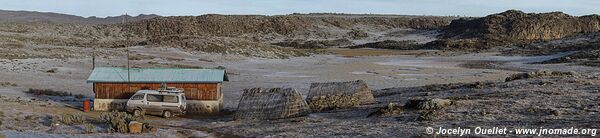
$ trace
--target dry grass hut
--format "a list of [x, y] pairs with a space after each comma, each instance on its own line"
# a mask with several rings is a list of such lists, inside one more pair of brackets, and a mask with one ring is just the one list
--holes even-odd
[[294, 89], [290, 88], [283, 89], [281, 88], [273, 88], [269, 89], [257, 88], [251, 89], [245, 89], [243, 94], [238, 105], [238, 109], [234, 116], [237, 119], [275, 119], [288, 118], [302, 116], [308, 114], [310, 110], [307, 104], [303, 99], [302, 95]]
[[375, 102], [374, 97], [371, 91], [365, 82], [361, 80], [356, 81], [342, 82], [313, 83], [312, 83], [306, 100], [309, 105], [313, 110], [318, 111], [329, 110], [341, 108], [346, 108], [355, 106], [363, 104], [369, 104]]

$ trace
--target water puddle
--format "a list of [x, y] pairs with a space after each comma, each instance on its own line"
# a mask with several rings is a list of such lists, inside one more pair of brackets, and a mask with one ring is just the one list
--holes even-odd
[[414, 68], [403, 68], [405, 69], [420, 70], [417, 68], [450, 68], [454, 67], [451, 63], [432, 60], [412, 59], [395, 59], [397, 60], [393, 60], [385, 62], [376, 62], [374, 63], [378, 65], [395, 66], [399, 66], [416, 67]]
[[300, 73], [294, 72], [276, 72], [276, 73], [265, 75], [263, 76], [268, 77], [278, 77], [295, 78], [306, 78], [315, 77], [313, 76], [301, 75], [297, 75]]
[[400, 68], [396, 70], [410, 71], [420, 71], [423, 69], [419, 68]]
[[416, 81], [420, 79], [414, 78], [407, 78], [403, 80], [410, 81]]
[[402, 76], [433, 76], [438, 74], [397, 74], [395, 75]]
[[554, 55], [534, 56], [484, 56], [470, 55], [457, 57], [464, 60], [471, 60], [475, 59], [483, 61], [492, 61], [511, 62], [530, 63], [536, 62], [540, 62], [548, 60], [554, 59], [573, 54], [575, 52], [562, 52], [564, 53], [552, 54]]
[[373, 75], [378, 74], [380, 73], [369, 71], [352, 71], [354, 72], [350, 72], [350, 74], [359, 75]]

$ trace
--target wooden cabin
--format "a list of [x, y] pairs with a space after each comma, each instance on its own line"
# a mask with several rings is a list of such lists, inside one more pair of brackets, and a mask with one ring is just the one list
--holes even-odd
[[179, 89], [183, 89], [187, 99], [189, 113], [215, 113], [221, 111], [223, 104], [223, 95], [221, 91], [222, 83], [229, 80], [224, 69], [190, 69], [168, 68], [129, 68], [118, 68], [100, 67], [94, 69], [86, 82], [93, 83], [93, 90], [95, 94], [94, 105], [94, 110], [100, 111], [115, 110], [123, 110], [128, 99], [136, 92], [143, 89], [150, 90], [158, 90], [162, 84], [167, 84], [168, 87], [175, 87]]

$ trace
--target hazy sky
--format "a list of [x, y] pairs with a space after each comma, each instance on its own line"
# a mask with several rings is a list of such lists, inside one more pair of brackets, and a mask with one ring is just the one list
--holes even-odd
[[529, 12], [539, 12], [562, 11], [574, 15], [600, 14], [600, 0], [215, 0], [211, 1], [207, 0], [0, 0], [0, 9], [7, 10], [20, 10], [63, 13], [84, 16], [99, 16], [99, 17], [120, 15], [126, 12], [131, 15], [143, 14], [176, 15], [198, 15], [210, 13], [225, 14], [252, 14], [275, 15], [295, 13], [325, 12], [346, 13], [367, 13], [390, 14], [423, 15], [450, 15], [473, 16], [481, 16], [504, 11], [510, 9], [517, 9]]

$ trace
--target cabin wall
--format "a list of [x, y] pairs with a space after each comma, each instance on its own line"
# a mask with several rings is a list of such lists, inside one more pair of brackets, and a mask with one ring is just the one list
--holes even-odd
[[[130, 84], [124, 83], [95, 83], [94, 85], [95, 99], [128, 99], [139, 90], [145, 89], [150, 90], [159, 90], [161, 83], [134, 83]], [[220, 88], [221, 85], [218, 83], [167, 83], [167, 87], [175, 87], [179, 89], [184, 89], [185, 95], [188, 100], [218, 100], [222, 98]]]

